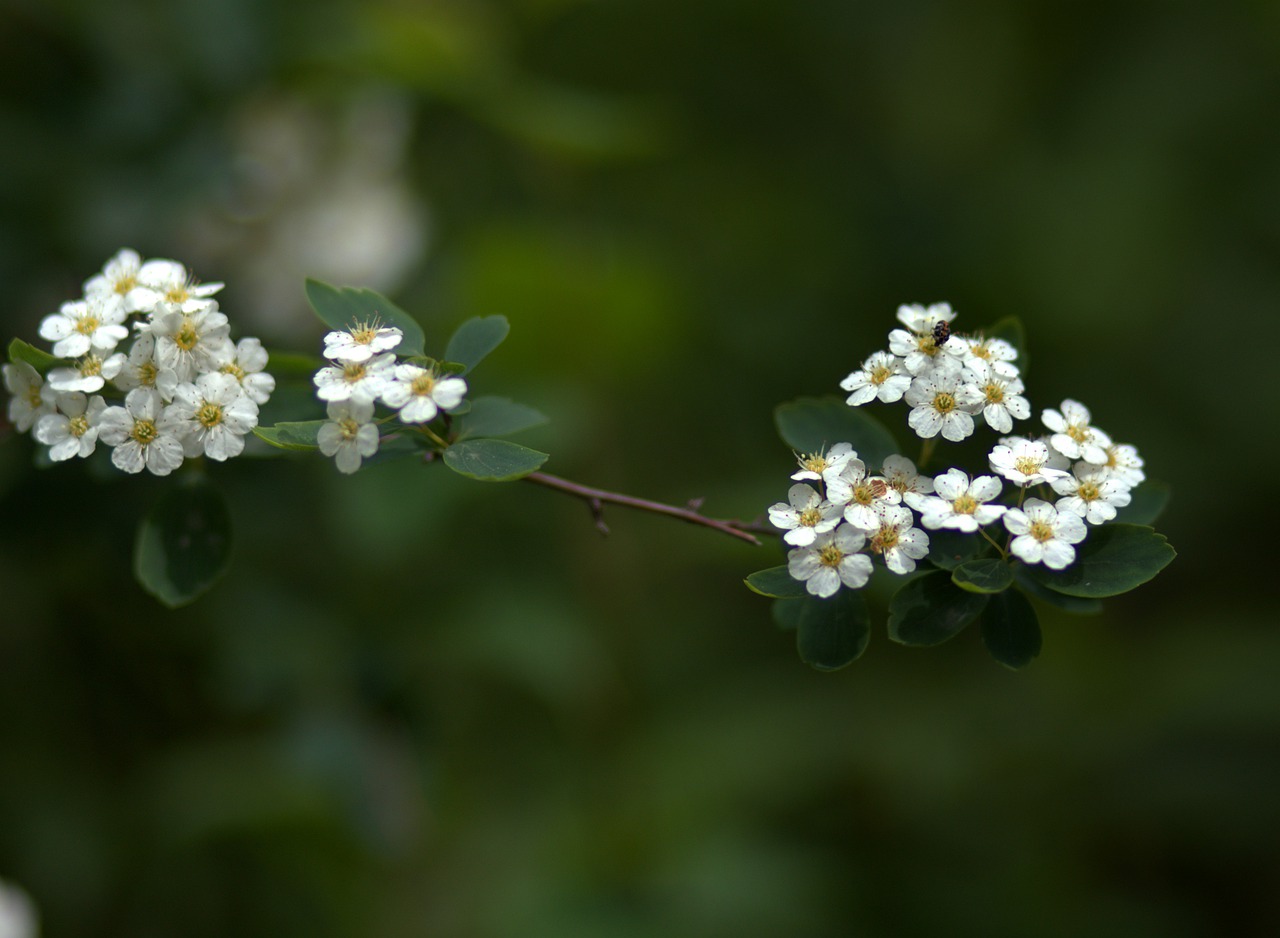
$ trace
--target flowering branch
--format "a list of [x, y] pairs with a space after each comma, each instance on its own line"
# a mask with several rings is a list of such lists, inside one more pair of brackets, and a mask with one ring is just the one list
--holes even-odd
[[758, 546], [761, 542], [751, 531], [765, 532], [763, 528], [754, 522], [710, 518], [700, 513], [701, 499], [692, 500], [684, 508], [582, 485], [544, 472], [534, 472], [522, 477], [527, 481], [563, 492], [584, 500], [590, 509], [597, 528], [604, 534], [608, 535], [609, 529], [603, 518], [604, 504], [612, 504], [675, 518], [697, 525], [713, 529]]

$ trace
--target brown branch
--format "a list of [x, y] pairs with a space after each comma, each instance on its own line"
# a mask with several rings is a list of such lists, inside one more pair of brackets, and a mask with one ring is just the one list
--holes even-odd
[[755, 545], [761, 544], [752, 532], [770, 533], [757, 522], [746, 522], [710, 518], [699, 513], [702, 499], [693, 499], [684, 508], [590, 487], [542, 472], [534, 472], [523, 477], [523, 480], [557, 490], [584, 500], [590, 509], [596, 527], [605, 535], [609, 530], [603, 518], [604, 504], [611, 504], [671, 517], [693, 524], [710, 528]]

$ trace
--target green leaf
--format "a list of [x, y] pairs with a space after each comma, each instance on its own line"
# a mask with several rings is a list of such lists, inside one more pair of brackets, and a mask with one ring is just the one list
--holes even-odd
[[335, 287], [314, 279], [307, 279], [305, 286], [307, 298], [318, 317], [333, 330], [349, 330], [358, 323], [378, 322], [383, 325], [398, 327], [403, 333], [402, 341], [394, 350], [398, 357], [404, 358], [423, 354], [424, 336], [421, 327], [413, 317], [382, 295], [364, 288]]
[[502, 397], [485, 396], [472, 399], [470, 413], [460, 423], [459, 439], [478, 437], [501, 437], [546, 423], [547, 419], [542, 413], [533, 408]]
[[956, 530], [940, 529], [929, 532], [929, 548], [928, 560], [937, 567], [946, 570], [953, 570], [960, 564], [978, 557], [988, 547], [988, 542], [977, 533], [966, 534]]
[[1012, 566], [1000, 558], [980, 558], [963, 562], [954, 568], [951, 573], [952, 582], [968, 592], [990, 594], [999, 593], [1008, 589], [1014, 582]]
[[13, 363], [22, 362], [29, 364], [42, 374], [46, 372], [50, 367], [63, 363], [63, 359], [58, 358], [17, 338], [13, 338], [8, 347], [8, 360]]
[[805, 603], [803, 599], [796, 598], [794, 599], [777, 599], [772, 603], [771, 615], [774, 622], [780, 630], [793, 632], [798, 629], [800, 615]]
[[802, 660], [817, 670], [830, 671], [845, 667], [863, 654], [870, 639], [870, 622], [865, 601], [860, 593], [842, 589], [833, 596], [825, 599], [809, 596], [799, 601], [796, 636], [797, 650]]
[[879, 471], [887, 457], [898, 452], [897, 443], [885, 427], [862, 408], [850, 407], [840, 398], [830, 396], [821, 398], [801, 398], [778, 406], [775, 410], [775, 423], [782, 440], [795, 451], [807, 454], [826, 450], [835, 443], [846, 442], [851, 444], [871, 472]]
[[141, 585], [167, 606], [175, 608], [190, 602], [202, 593], [224, 573], [230, 561], [231, 536], [229, 511], [220, 492], [206, 481], [183, 481], [163, 496], [144, 519], [138, 531], [134, 554], [134, 573]]
[[503, 440], [479, 439], [456, 443], [445, 450], [443, 458], [446, 465], [459, 474], [482, 481], [509, 481], [518, 479], [538, 469], [549, 458], [547, 454]]
[[286, 450], [301, 451], [310, 451], [318, 448], [317, 435], [319, 430], [327, 421], [321, 420], [300, 422], [283, 422], [270, 427], [253, 427], [254, 434], [273, 446]]
[[1020, 564], [1014, 567], [1014, 575], [1017, 585], [1025, 594], [1071, 614], [1086, 616], [1100, 614], [1103, 610], [1103, 602], [1099, 599], [1080, 598], [1057, 593], [1035, 581], [1028, 573], [1033, 568]]
[[954, 585], [946, 571], [935, 571], [912, 579], [899, 589], [890, 602], [888, 630], [891, 639], [902, 644], [925, 646], [938, 644], [954, 636], [978, 616], [988, 602], [989, 596], [967, 592]]
[[1165, 538], [1149, 527], [1118, 523], [1091, 527], [1086, 541], [1077, 546], [1076, 561], [1064, 571], [1056, 572], [1037, 565], [1028, 567], [1028, 575], [1040, 584], [1056, 592], [1075, 597], [1100, 598], [1122, 594], [1150, 580], [1172, 561], [1177, 554]]
[[317, 370], [321, 368], [325, 363], [322, 359], [316, 356], [292, 352], [285, 352], [270, 350], [268, 354], [268, 363], [265, 370], [278, 379], [285, 378], [305, 378], [309, 381]]
[[981, 331], [984, 336], [991, 338], [998, 338], [1008, 342], [1016, 349], [1018, 354], [1015, 363], [1023, 376], [1027, 373], [1029, 364], [1027, 352], [1025, 329], [1020, 319], [1015, 316], [1007, 316]]
[[1042, 646], [1042, 638], [1036, 614], [1029, 601], [1020, 593], [1015, 590], [1009, 590], [991, 598], [982, 614], [981, 629], [983, 642], [989, 652], [998, 662], [1012, 669], [1018, 669], [1027, 665], [1039, 654]]
[[780, 599], [801, 597], [808, 595], [804, 582], [791, 577], [785, 564], [752, 573], [744, 581], [748, 588], [761, 595]]
[[510, 327], [506, 317], [499, 315], [484, 317], [474, 317], [461, 324], [450, 339], [446, 348], [445, 359], [452, 363], [456, 362], [464, 366], [464, 373], [472, 369], [489, 354], [500, 345], [507, 335]]
[[1166, 483], [1152, 480], [1148, 480], [1131, 490], [1131, 501], [1129, 505], [1118, 509], [1115, 522], [1143, 525], [1152, 525], [1161, 515], [1171, 499], [1172, 487]]

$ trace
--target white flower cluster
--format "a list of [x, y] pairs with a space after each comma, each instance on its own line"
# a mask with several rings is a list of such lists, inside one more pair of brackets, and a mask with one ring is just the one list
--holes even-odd
[[404, 338], [401, 329], [373, 322], [356, 324], [348, 331], [332, 331], [325, 336], [325, 356], [330, 362], [314, 375], [317, 396], [327, 403], [328, 420], [318, 431], [317, 442], [323, 455], [335, 458], [336, 467], [343, 473], [355, 473], [363, 460], [376, 454], [380, 438], [374, 414], [378, 401], [397, 412], [402, 424], [425, 424], [459, 407], [468, 388], [464, 379], [439, 372], [434, 365], [421, 366], [410, 362], [397, 362], [394, 351]]
[[[879, 476], [871, 474], [850, 443], [836, 443], [823, 452], [798, 456], [800, 467], [786, 502], [772, 505], [768, 515], [789, 546], [788, 570], [813, 596], [830, 597], [843, 585], [857, 590], [868, 581], [876, 554], [894, 574], [910, 573], [929, 550], [927, 530], [948, 529], [971, 535], [980, 532], [1004, 555], [1059, 571], [1072, 564], [1089, 527], [1115, 519], [1118, 509], [1131, 503], [1131, 489], [1145, 479], [1138, 451], [1092, 426], [1089, 409], [1069, 398], [1056, 410], [1044, 410], [1041, 420], [1048, 432], [1041, 438], [1003, 436], [987, 456], [991, 475], [974, 475], [955, 467], [933, 477], [919, 475], [913, 462], [897, 454], [886, 459]], [[956, 443], [975, 433], [977, 416], [993, 429], [1006, 434], [1032, 411], [1016, 364], [1017, 349], [1001, 339], [952, 333], [954, 313], [947, 303], [901, 306], [896, 317], [906, 328], [891, 331], [888, 351], [876, 351], [841, 383], [849, 405], [905, 400], [911, 407], [907, 425], [927, 442], [938, 436]], [[997, 503], [1004, 486], [1000, 476], [1018, 488], [1016, 505]], [[1004, 545], [983, 529], [1001, 520], [1008, 536]], [[1034, 485], [1046, 498], [1026, 497]]]
[[[258, 409], [275, 389], [275, 379], [264, 371], [269, 356], [256, 337], [231, 341], [228, 320], [213, 297], [222, 283], [199, 284], [177, 261], [162, 259], [142, 260], [136, 251], [123, 248], [84, 284], [83, 295], [42, 320], [38, 335], [52, 343], [52, 354], [69, 362], [49, 370], [46, 378], [25, 361], [3, 365], [3, 381], [11, 396], [7, 416], [21, 433], [31, 428], [37, 440], [47, 446], [53, 462], [91, 455], [99, 441], [113, 448], [112, 463], [125, 472], [168, 475], [186, 459], [204, 455], [220, 462], [243, 452], [245, 435], [258, 423]], [[110, 390], [124, 395], [122, 404], [109, 405], [101, 394], [110, 384]]]

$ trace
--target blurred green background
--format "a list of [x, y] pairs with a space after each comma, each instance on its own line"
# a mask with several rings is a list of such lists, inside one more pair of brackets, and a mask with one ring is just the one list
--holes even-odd
[[[1086, 620], [1043, 611], [1044, 654], [1017, 675], [987, 659], [975, 630], [930, 651], [894, 647], [879, 628], [864, 660], [832, 676], [809, 671], [740, 578], [782, 557], [706, 531], [615, 510], [603, 541], [580, 503], [528, 485], [489, 486], [399, 461], [341, 478], [324, 459], [239, 460], [213, 469], [231, 503], [239, 542], [230, 576], [188, 609], [164, 611], [130, 579], [132, 532], [166, 480], [102, 475], [83, 464], [36, 471], [31, 439], [10, 434], [0, 447], [0, 875], [32, 893], [48, 936], [993, 936], [1236, 936], [1280, 934], [1280, 645], [1268, 579], [1274, 559], [1270, 409], [1280, 276], [1280, 6], [1273, 2], [976, 3], [676, 0], [364, 0], [2, 0], [0, 26], [0, 337], [26, 337], [120, 246], [183, 260], [205, 280], [221, 280], [233, 329], [277, 348], [319, 353], [322, 328], [305, 310], [302, 277], [374, 287], [417, 314], [436, 348], [466, 316], [505, 313], [512, 338], [474, 374], [473, 391], [516, 396], [554, 418], [521, 441], [551, 451], [550, 472], [675, 503], [703, 494], [709, 514], [750, 518], [786, 494], [791, 456], [772, 434], [771, 407], [796, 395], [827, 393], [885, 338], [898, 303], [950, 300], [967, 329], [1019, 314], [1030, 331], [1029, 395], [1036, 411], [1075, 396], [1176, 491], [1162, 527], [1181, 555], [1160, 579]], [[318, 415], [304, 393], [280, 393], [270, 419]]]

